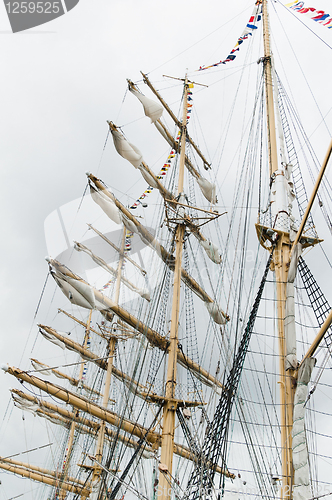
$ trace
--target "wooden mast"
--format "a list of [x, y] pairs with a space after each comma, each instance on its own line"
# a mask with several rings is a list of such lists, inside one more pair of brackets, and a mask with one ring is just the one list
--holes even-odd
[[[164, 471], [160, 473], [159, 487], [160, 499], [164, 500], [171, 497], [171, 491], [170, 482], [172, 469], [174, 442], [175, 416], [177, 405], [175, 401], [175, 395], [177, 368], [178, 340], [178, 329], [180, 305], [181, 273], [183, 244], [185, 231], [185, 226], [182, 222], [177, 225], [175, 234], [176, 248], [173, 288], [173, 293], [171, 323], [169, 343], [167, 372], [166, 379], [165, 402], [163, 410], [163, 419], [162, 430], [160, 467]], [[183, 192], [185, 155], [186, 135], [187, 111], [188, 79], [186, 75], [184, 82], [183, 109], [183, 114], [181, 128], [181, 149], [179, 167], [178, 190], [179, 198]]]
[[[280, 420], [281, 430], [282, 480], [282, 485], [281, 498], [292, 498], [292, 491], [294, 471], [293, 469], [292, 450], [293, 404], [295, 386], [292, 382], [294, 379], [294, 370], [290, 370], [286, 371], [285, 360], [286, 356], [284, 323], [285, 313], [286, 289], [290, 251], [290, 246], [289, 232], [282, 231], [278, 231], [278, 237], [274, 251], [271, 267], [274, 269], [277, 289], [277, 312], [279, 347], [280, 396], [281, 410]], [[277, 150], [272, 71], [268, 10], [267, 5], [267, 0], [262, 0], [263, 15], [264, 57], [264, 68], [267, 115], [268, 148], [269, 154], [269, 169], [271, 178], [279, 170]]]

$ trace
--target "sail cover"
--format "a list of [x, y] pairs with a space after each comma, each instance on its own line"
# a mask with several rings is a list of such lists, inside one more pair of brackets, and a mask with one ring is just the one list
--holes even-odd
[[303, 361], [298, 373], [298, 381], [294, 399], [293, 429], [292, 434], [293, 440], [292, 444], [293, 452], [294, 479], [293, 496], [293, 500], [309, 500], [312, 496], [310, 487], [309, 474], [308, 451], [305, 430], [305, 404], [307, 396], [307, 387], [310, 380], [312, 370], [316, 362], [316, 358], [308, 358]]

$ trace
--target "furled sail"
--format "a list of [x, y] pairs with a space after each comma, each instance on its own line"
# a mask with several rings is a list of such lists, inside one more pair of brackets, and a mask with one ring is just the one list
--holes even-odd
[[[116, 304], [111, 300], [106, 297], [100, 292], [94, 289], [94, 292], [96, 296], [96, 303], [103, 304], [104, 309], [102, 311], [106, 316], [115, 314], [127, 324], [142, 334], [147, 338], [151, 345], [155, 346], [164, 351], [167, 349], [167, 340], [157, 332], [150, 328], [123, 308]], [[222, 388], [223, 386], [218, 379], [202, 368], [200, 365], [189, 358], [184, 356], [179, 349], [177, 358], [179, 363], [191, 370], [195, 376], [201, 376]], [[55, 260], [51, 260], [50, 263], [56, 270], [64, 276], [64, 273], [68, 274], [74, 282], [74, 280], [85, 282], [75, 275], [68, 269]], [[207, 299], [203, 300], [207, 302], [213, 302], [211, 298], [204, 292]], [[90, 351], [87, 351], [89, 358], [91, 355]], [[228, 321], [229, 317], [225, 315], [225, 319]], [[54, 277], [56, 273], [52, 272], [52, 276]], [[51, 332], [54, 337], [54, 331]], [[65, 339], [60, 338], [63, 342]], [[68, 343], [69, 339], [65, 342]]]
[[143, 94], [134, 89], [129, 86], [129, 89], [132, 94], [136, 96], [138, 100], [142, 103], [144, 110], [145, 115], [151, 119], [151, 123], [153, 123], [160, 118], [163, 112], [163, 106], [160, 104], [148, 98]]
[[[217, 202], [216, 193], [216, 186], [212, 183], [200, 175], [198, 171], [194, 167], [189, 159], [186, 154], [185, 159], [185, 164], [187, 168], [191, 174], [196, 180], [200, 188], [203, 195], [210, 203], [214, 204]], [[173, 148], [179, 153], [180, 151], [180, 146], [179, 142], [175, 140], [167, 129], [165, 125], [160, 121], [159, 117], [155, 120], [151, 120], [154, 124], [157, 129], [164, 138], [170, 145]], [[143, 95], [135, 90], [129, 84], [129, 90], [137, 97]], [[142, 169], [141, 171], [143, 176], [151, 186], [156, 187], [148, 179], [148, 177], [145, 178]]]
[[209, 240], [200, 240], [200, 243], [210, 259], [216, 264], [220, 264], [222, 259], [221, 258], [218, 247]]
[[[54, 343], [54, 340], [60, 341], [65, 348], [71, 351], [77, 352], [84, 360], [92, 362], [106, 371], [107, 367], [105, 360], [100, 358], [92, 352], [84, 348], [77, 343], [67, 338], [51, 328], [40, 324], [40, 333], [48, 340]], [[117, 379], [124, 383], [133, 394], [136, 394], [145, 400], [149, 392], [147, 388], [114, 366], [112, 366], [112, 373]]]
[[216, 185], [212, 183], [206, 179], [201, 176], [197, 178], [197, 182], [204, 196], [210, 203], [215, 204], [216, 204], [217, 200], [216, 195]]
[[[54, 271], [53, 267], [51, 274], [66, 297], [74, 304], [87, 309], [95, 309], [102, 310], [106, 308], [104, 306], [96, 302], [94, 293], [91, 286], [87, 283], [82, 280], [74, 279], [71, 277], [62, 273], [58, 268]], [[48, 264], [52, 267], [53, 263], [52, 259], [47, 258]]]
[[139, 166], [138, 168], [142, 176], [149, 186], [153, 186], [152, 187], [157, 189], [160, 187], [160, 183], [157, 182], [155, 178], [146, 167], [146, 166], [143, 161]]
[[115, 223], [120, 224], [122, 220], [119, 210], [114, 203], [111, 198], [106, 196], [102, 191], [94, 189], [90, 183], [90, 193], [92, 198], [95, 203], [97, 203], [110, 219], [114, 221]]
[[296, 352], [296, 342], [295, 319], [294, 285], [294, 282], [296, 275], [298, 261], [302, 250], [302, 245], [298, 243], [295, 247], [292, 253], [290, 265], [287, 279], [286, 290], [285, 317], [284, 326], [285, 330], [286, 352], [286, 357], [285, 366], [286, 370], [291, 369], [296, 369], [298, 364]]
[[143, 159], [142, 155], [138, 148], [132, 144], [127, 141], [124, 137], [110, 121], [109, 123], [111, 132], [113, 139], [114, 145], [116, 149], [120, 156], [121, 156], [127, 160], [136, 168], [138, 168]]
[[[113, 276], [116, 277], [118, 273], [116, 270], [109, 265], [102, 259], [94, 254], [89, 248], [82, 244], [74, 241], [74, 246], [75, 250], [84, 252], [90, 256], [94, 261], [98, 265], [104, 269]], [[148, 290], [138, 288], [121, 274], [121, 282], [125, 285], [132, 291], [140, 295], [140, 296], [150, 302], [150, 295]]]
[[294, 407], [292, 439], [293, 457], [294, 475], [293, 500], [309, 500], [312, 496], [310, 485], [309, 465], [308, 452], [305, 429], [305, 404], [307, 397], [307, 387], [310, 380], [312, 370], [316, 362], [316, 358], [305, 358], [299, 369], [297, 386], [294, 398]]
[[214, 302], [212, 303], [206, 303], [206, 306], [209, 313], [213, 320], [218, 324], [226, 324], [227, 322], [227, 317], [220, 307]]
[[[89, 179], [90, 192], [94, 194], [93, 198], [110, 218], [115, 221], [105, 208], [102, 203], [99, 203], [99, 199], [96, 193], [103, 192], [103, 198], [108, 197], [115, 205], [119, 210], [120, 216], [127, 229], [138, 234], [143, 242], [156, 250], [160, 256], [161, 248], [159, 244], [126, 208], [116, 199], [114, 195], [107, 190], [100, 182], [98, 179], [91, 174], [87, 174]], [[203, 236], [198, 227], [192, 223], [191, 219], [184, 213], [184, 216], [189, 229], [198, 240], [208, 256], [214, 263], [219, 264], [221, 263], [221, 256], [217, 247]], [[171, 198], [167, 200], [176, 207], [175, 201], [171, 194], [164, 188], [160, 191], [164, 198], [171, 196]], [[96, 187], [92, 186], [91, 181], [96, 185]]]

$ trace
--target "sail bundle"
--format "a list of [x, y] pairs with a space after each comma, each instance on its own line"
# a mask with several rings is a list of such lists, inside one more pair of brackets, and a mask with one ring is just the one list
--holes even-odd
[[146, 97], [145, 95], [130, 87], [129, 88], [132, 94], [136, 96], [138, 100], [142, 103], [144, 110], [145, 115], [149, 117], [151, 119], [151, 123], [155, 123], [158, 119], [159, 120], [162, 115], [163, 111], [163, 106], [160, 104]]
[[[113, 194], [109, 192], [99, 180], [91, 174], [88, 174], [90, 190], [93, 200], [100, 206], [107, 216], [117, 223], [119, 218], [125, 226], [130, 232], [138, 234], [144, 244], [154, 249], [160, 257], [163, 252], [160, 245], [157, 241], [118, 200]], [[199, 242], [212, 262], [219, 264], [221, 263], [221, 256], [217, 247], [209, 240], [204, 237], [197, 226], [193, 224], [191, 220], [183, 210], [185, 221], [193, 234]], [[173, 205], [177, 208], [177, 203], [169, 192], [163, 190], [164, 196], [170, 196], [170, 205], [174, 201]], [[109, 203], [105, 205], [104, 201], [107, 196]], [[96, 187], [91, 184], [93, 182]]]
[[130, 143], [126, 140], [121, 132], [114, 127], [110, 124], [110, 128], [115, 148], [118, 154], [130, 162], [135, 168], [139, 167], [143, 159], [142, 154], [137, 147]]
[[306, 16], [310, 18], [316, 22], [325, 26], [330, 30], [332, 27], [332, 16], [324, 11], [320, 9], [316, 9], [315, 7], [306, 7], [304, 1], [299, 1], [295, 0], [295, 1], [285, 5], [296, 12]]
[[305, 428], [305, 407], [308, 391], [308, 384], [310, 380], [311, 374], [316, 362], [316, 358], [305, 358], [299, 368], [297, 386], [294, 398], [294, 409], [292, 438], [293, 457], [294, 475], [293, 500], [309, 500], [312, 496], [310, 485], [309, 462], [308, 451]]

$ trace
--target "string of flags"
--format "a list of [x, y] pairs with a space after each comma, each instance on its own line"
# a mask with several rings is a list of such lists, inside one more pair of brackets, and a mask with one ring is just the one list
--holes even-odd
[[104, 285], [103, 286], [99, 291], [101, 291], [105, 290], [112, 284], [113, 284], [116, 278], [114, 277], [113, 277]]
[[[67, 446], [64, 458], [62, 465], [62, 473], [64, 473], [67, 461], [68, 452], [69, 450], [68, 446]], [[87, 371], [87, 367], [88, 363], [84, 363], [84, 367], [83, 369], [81, 381], [83, 382], [86, 378]], [[87, 331], [87, 340], [86, 349], [90, 349], [91, 343], [89, 331]], [[58, 490], [56, 493], [56, 497], [54, 498], [58, 499], [60, 498], [58, 495]]]
[[[166, 161], [161, 168], [157, 176], [156, 176], [158, 180], [162, 180], [166, 176], [167, 172], [172, 165], [172, 162], [176, 155], [176, 152], [173, 148], [170, 152]], [[131, 210], [136, 209], [140, 204], [145, 208], [148, 206], [145, 202], [148, 195], [152, 192], [154, 188], [152, 186], [148, 186], [138, 199], [129, 207]], [[192, 91], [190, 89], [194, 88], [194, 83], [189, 83], [187, 93], [187, 125], [190, 118], [193, 105]], [[134, 235], [134, 233], [126, 229], [125, 242], [124, 255], [126, 256], [131, 250], [131, 240]], [[105, 290], [114, 283], [116, 277], [112, 277], [100, 290], [101, 291]], [[176, 140], [179, 141], [181, 134], [180, 130], [177, 135]], [[122, 271], [125, 266], [125, 259], [122, 265]]]
[[[152, 192], [154, 188], [152, 186], [148, 186], [138, 199], [130, 206], [130, 209], [136, 209], [140, 204], [144, 208], [148, 207], [147, 206], [145, 202], [148, 195]], [[161, 168], [157, 176], [156, 175], [157, 179], [161, 180], [166, 174], [168, 170], [171, 166], [172, 161], [176, 154], [174, 150], [171, 150], [170, 154], [168, 156], [167, 160]]]
[[[167, 160], [161, 168], [157, 176], [156, 176], [158, 180], [162, 180], [164, 176], [166, 176], [167, 172], [172, 165], [172, 162], [176, 155], [176, 151], [172, 149], [169, 154]], [[129, 208], [132, 209], [136, 209], [140, 204], [146, 209], [147, 205], [145, 202], [148, 195], [152, 192], [154, 188], [152, 186], [148, 186], [142, 194]], [[193, 83], [189, 83], [189, 88], [187, 92], [187, 125], [190, 118], [193, 105], [191, 101], [193, 101], [191, 88], [195, 87]], [[179, 130], [176, 140], [179, 141], [181, 133]]]
[[199, 71], [205, 70], [214, 67], [216, 67], [222, 64], [226, 64], [227, 62], [234, 61], [237, 55], [237, 53], [240, 49], [240, 45], [251, 36], [252, 36], [254, 32], [257, 28], [256, 23], [260, 21], [262, 17], [262, 0], [257, 0], [252, 14], [241, 36], [237, 40], [236, 44], [227, 57], [227, 58], [216, 63], [208, 66], [200, 66]]
[[295, 0], [295, 1], [285, 5], [287, 7], [297, 12], [305, 15], [313, 20], [318, 23], [322, 24], [328, 28], [332, 28], [332, 16], [322, 10], [318, 10], [314, 7], [305, 7], [304, 1], [299, 1]]
[[[88, 367], [88, 363], [85, 363], [84, 366], [82, 376], [82, 381], [86, 380], [87, 369]], [[89, 350], [91, 346], [90, 334], [88, 330], [87, 333], [87, 338], [86, 349]]]

